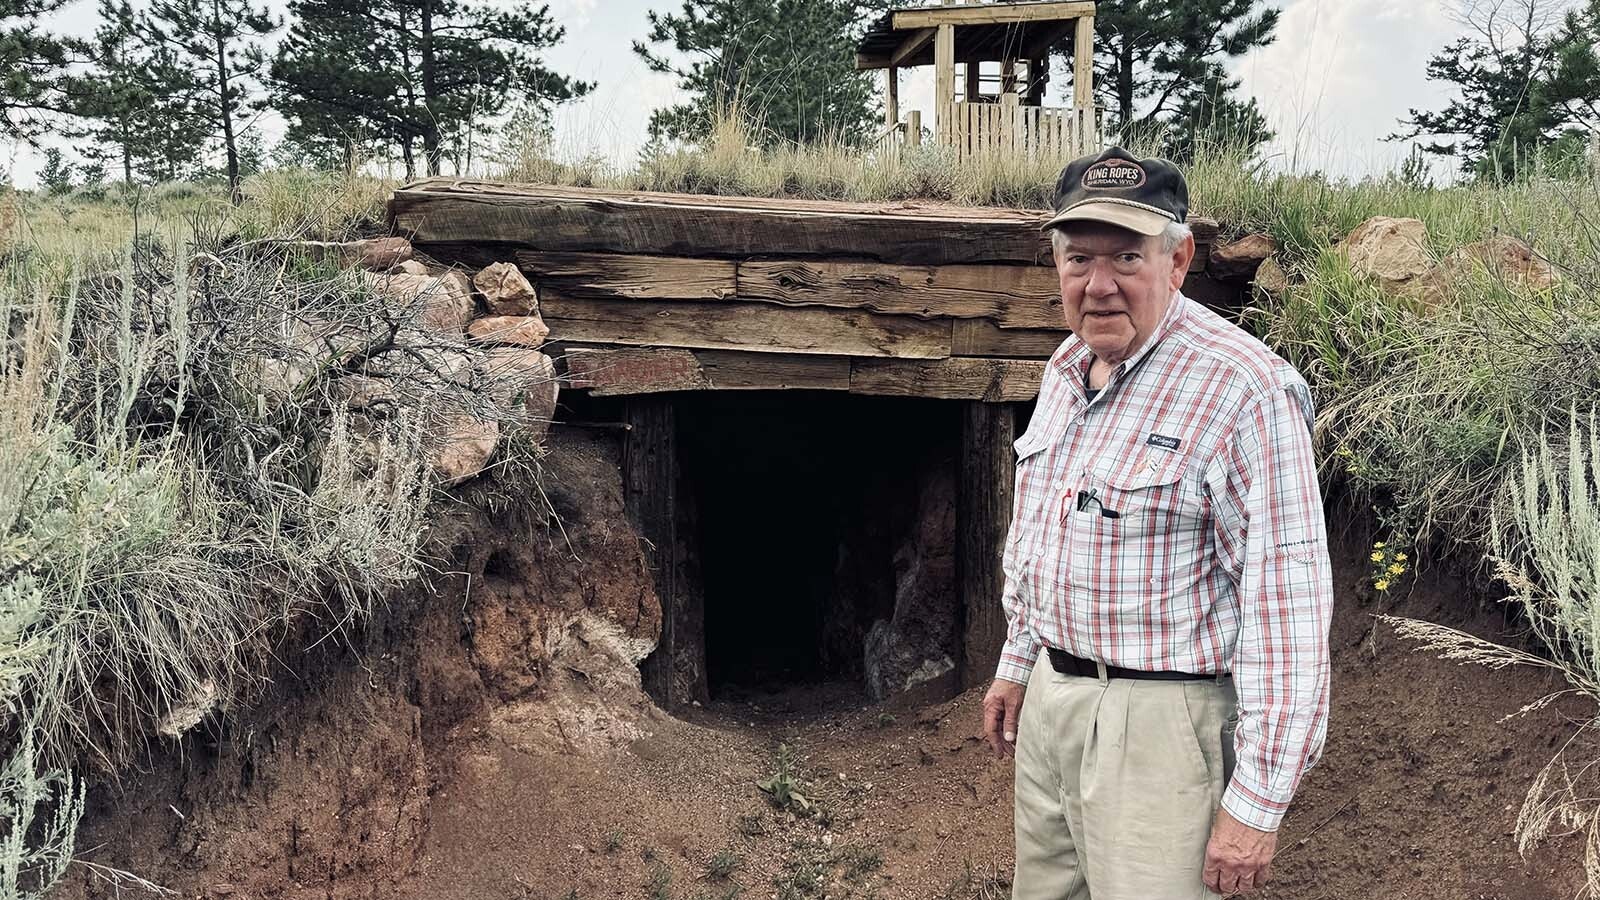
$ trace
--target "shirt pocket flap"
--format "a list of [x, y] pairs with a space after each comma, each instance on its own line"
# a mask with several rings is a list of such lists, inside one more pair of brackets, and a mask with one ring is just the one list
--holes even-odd
[[1107, 476], [1106, 485], [1118, 490], [1131, 491], [1174, 484], [1181, 480], [1189, 464], [1189, 455], [1144, 455], [1134, 465], [1117, 469]]

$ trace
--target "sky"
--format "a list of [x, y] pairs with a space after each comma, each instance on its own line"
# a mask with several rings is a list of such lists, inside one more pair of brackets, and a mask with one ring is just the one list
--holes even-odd
[[[1236, 61], [1234, 73], [1261, 106], [1279, 136], [1265, 151], [1269, 164], [1280, 170], [1317, 170], [1353, 179], [1390, 170], [1409, 152], [1403, 143], [1383, 141], [1410, 108], [1438, 108], [1451, 97], [1448, 87], [1425, 79], [1426, 60], [1463, 30], [1454, 17], [1456, 0], [1278, 0], [1282, 13], [1275, 42]], [[651, 111], [680, 98], [673, 76], [651, 72], [630, 48], [646, 36], [646, 11], [679, 9], [682, 0], [549, 0], [553, 17], [567, 28], [566, 40], [546, 53], [549, 66], [559, 72], [598, 84], [588, 97], [559, 109], [554, 120], [557, 153], [570, 157], [600, 155], [626, 166], [644, 141]], [[901, 73], [901, 110], [924, 109], [924, 122], [931, 121], [932, 68], [926, 67]], [[56, 16], [55, 29], [85, 36], [95, 28], [95, 0], [79, 0]], [[19, 185], [34, 184], [40, 158], [26, 148], [11, 148], [5, 162]], [[1068, 77], [1057, 71], [1045, 104], [1065, 105], [1057, 93], [1070, 89]], [[258, 123], [271, 143], [282, 127], [269, 116]], [[268, 0], [275, 13], [283, 15], [284, 0]], [[1454, 165], [1441, 160], [1436, 171], [1446, 174]]]

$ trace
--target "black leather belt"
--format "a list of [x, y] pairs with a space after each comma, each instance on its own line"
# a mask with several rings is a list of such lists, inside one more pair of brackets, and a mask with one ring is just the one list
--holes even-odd
[[[1098, 677], [1098, 668], [1095, 661], [1078, 657], [1058, 648], [1047, 647], [1050, 663], [1057, 672], [1064, 674], [1091, 677]], [[1219, 676], [1173, 671], [1150, 671], [1131, 669], [1118, 666], [1105, 665], [1108, 678], [1122, 678], [1152, 680], [1214, 680]]]

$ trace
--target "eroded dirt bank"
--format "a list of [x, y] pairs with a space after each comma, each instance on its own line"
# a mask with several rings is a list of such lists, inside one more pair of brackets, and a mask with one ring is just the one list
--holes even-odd
[[[1003, 898], [1010, 865], [1010, 764], [992, 760], [978, 739], [980, 690], [923, 708], [870, 705], [856, 684], [823, 684], [717, 702], [669, 719], [640, 695], [633, 663], [648, 647], [660, 615], [635, 537], [624, 522], [613, 442], [601, 432], [556, 429], [545, 487], [559, 520], [503, 521], [492, 535], [466, 531], [438, 588], [340, 645], [331, 638], [281, 672], [259, 707], [154, 755], [147, 774], [95, 789], [79, 842], [79, 858], [132, 870], [192, 898], [452, 898]], [[1407, 596], [1379, 602], [1358, 596], [1368, 537], [1356, 531], [1338, 540], [1334, 715], [1328, 748], [1284, 827], [1274, 898], [1568, 898], [1581, 881], [1577, 842], [1559, 839], [1522, 861], [1510, 833], [1527, 783], [1572, 728], [1556, 707], [1503, 724], [1500, 718], [1560, 685], [1540, 672], [1495, 673], [1415, 654], [1370, 617], [1381, 608], [1494, 636], [1501, 629], [1500, 611], [1472, 604], [1463, 583], [1432, 575]], [[780, 742], [790, 745], [812, 814], [797, 818], [776, 810], [755, 784], [777, 772]], [[115, 889], [78, 866], [58, 898], [113, 897]]]

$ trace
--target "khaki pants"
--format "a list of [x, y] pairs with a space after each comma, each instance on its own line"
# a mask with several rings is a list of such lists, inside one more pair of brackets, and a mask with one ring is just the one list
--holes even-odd
[[1011, 900], [1215, 900], [1201, 879], [1209, 830], [1232, 770], [1236, 699], [1232, 680], [1156, 681], [1069, 676], [1056, 673], [1043, 653], [1031, 675], [1021, 712], [1015, 762], [1015, 820], [1016, 866]]

